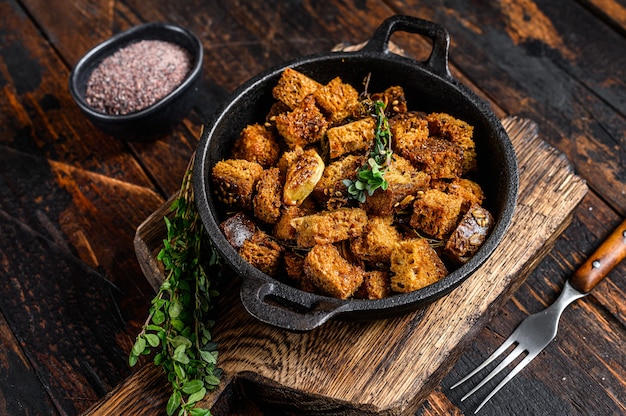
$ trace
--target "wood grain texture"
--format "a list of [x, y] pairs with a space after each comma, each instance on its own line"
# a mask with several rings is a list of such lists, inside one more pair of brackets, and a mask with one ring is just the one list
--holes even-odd
[[[338, 414], [413, 414], [455, 362], [462, 349], [503, 304], [554, 242], [556, 237], [569, 222], [572, 211], [588, 190], [583, 182], [572, 173], [566, 160], [538, 138], [535, 125], [525, 119], [509, 118], [503, 122], [518, 152], [521, 175], [520, 200], [510, 229], [498, 249], [478, 271], [449, 295], [414, 313], [396, 318], [364, 323], [332, 321], [317, 329], [304, 334], [285, 331], [260, 323], [246, 313], [238, 299], [236, 290], [228, 292], [220, 302], [222, 313], [214, 330], [215, 338], [220, 346], [220, 365], [230, 379], [242, 378], [253, 384], [259, 401], [309, 414], [332, 411]], [[163, 216], [161, 211], [138, 228], [136, 243], [139, 258], [153, 283], [157, 284], [162, 275], [149, 261], [155, 250], [156, 235], [163, 234], [162, 221], [152, 222]], [[108, 403], [98, 405], [99, 414], [115, 414], [118, 410], [115, 405], [127, 392], [118, 390], [115, 398]], [[219, 396], [219, 392], [209, 397], [207, 405], [214, 403]], [[131, 385], [142, 384], [142, 379], [134, 376]]]

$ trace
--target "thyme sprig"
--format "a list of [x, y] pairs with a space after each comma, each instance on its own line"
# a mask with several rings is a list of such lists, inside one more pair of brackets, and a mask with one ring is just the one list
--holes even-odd
[[385, 113], [386, 104], [382, 101], [378, 100], [374, 102], [374, 116], [376, 120], [376, 126], [374, 144], [366, 164], [359, 169], [355, 180], [346, 179], [341, 182], [348, 188], [349, 198], [355, 199], [363, 204], [366, 200], [367, 196], [372, 196], [377, 189], [387, 190], [388, 183], [384, 176], [388, 169], [392, 159], [391, 136], [388, 119]]
[[164, 370], [173, 389], [166, 406], [167, 415], [172, 415], [178, 410], [178, 416], [210, 416], [210, 410], [195, 407], [208, 391], [213, 390], [220, 382], [221, 370], [216, 366], [218, 355], [217, 346], [212, 340], [211, 332], [214, 322], [211, 315], [218, 293], [216, 289], [220, 267], [220, 259], [205, 234], [203, 226], [195, 207], [192, 183], [192, 165], [185, 173], [179, 194], [170, 207], [170, 215], [164, 217], [168, 236], [163, 242], [164, 246], [156, 257], [163, 265], [166, 276], [151, 304], [148, 317], [136, 339], [129, 356], [129, 364], [134, 367], [141, 355], [150, 354], [153, 348], [156, 352], [152, 361]]

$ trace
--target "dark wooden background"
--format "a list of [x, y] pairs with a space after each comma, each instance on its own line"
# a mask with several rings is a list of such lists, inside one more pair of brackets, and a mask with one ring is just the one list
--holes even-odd
[[[80, 415], [131, 374], [126, 357], [146, 315], [153, 292], [142, 273], [134, 253], [133, 238], [137, 226], [178, 188], [182, 174], [196, 145], [203, 124], [233, 89], [265, 68], [302, 55], [327, 51], [340, 42], [358, 43], [367, 39], [383, 19], [399, 12], [439, 22], [451, 32], [451, 72], [489, 102], [498, 116], [517, 115], [535, 120], [543, 139], [564, 153], [591, 190], [576, 211], [574, 221], [520, 289], [478, 337], [418, 413], [424, 415], [471, 413], [482, 395], [460, 402], [463, 391], [450, 391], [448, 387], [490, 354], [524, 317], [549, 305], [557, 297], [564, 281], [626, 215], [626, 4], [625, 0], [355, 1], [214, 1], [0, 0], [0, 283], [0, 415]], [[150, 21], [166, 21], [185, 26], [201, 38], [205, 49], [204, 73], [198, 102], [192, 113], [169, 135], [150, 143], [125, 143], [97, 131], [81, 114], [71, 98], [67, 86], [70, 69], [87, 50], [119, 31]], [[626, 413], [626, 266], [622, 263], [590, 295], [571, 306], [564, 314], [556, 340], [480, 412], [485, 415], [617, 415]], [[254, 401], [254, 387], [241, 382], [233, 393], [231, 414], [274, 414]], [[418, 36], [399, 34], [392, 39], [414, 58], [424, 58], [430, 49], [428, 42]]]

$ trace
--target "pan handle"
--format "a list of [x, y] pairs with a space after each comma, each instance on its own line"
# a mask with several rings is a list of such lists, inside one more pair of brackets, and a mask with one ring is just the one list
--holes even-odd
[[451, 76], [448, 65], [448, 56], [450, 39], [447, 31], [444, 27], [437, 23], [415, 17], [403, 15], [394, 15], [384, 20], [376, 30], [371, 38], [361, 51], [387, 54], [391, 53], [388, 48], [391, 35], [397, 31], [403, 31], [422, 35], [431, 39], [433, 43], [433, 47], [430, 55], [424, 63], [427, 68], [437, 75], [444, 77], [451, 78]]
[[285, 285], [280, 285], [255, 276], [247, 276], [242, 283], [240, 294], [243, 305], [250, 314], [263, 322], [285, 329], [298, 332], [309, 331], [318, 327], [334, 316], [343, 311], [347, 304], [338, 299], [331, 299], [300, 291]]

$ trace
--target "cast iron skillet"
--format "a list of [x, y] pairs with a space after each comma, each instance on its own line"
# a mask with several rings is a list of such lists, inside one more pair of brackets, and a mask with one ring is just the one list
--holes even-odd
[[[385, 20], [362, 50], [355, 52], [332, 52], [300, 58], [270, 69], [256, 76], [237, 89], [219, 110], [204, 130], [197, 150], [193, 180], [197, 207], [204, 225], [219, 253], [242, 278], [241, 299], [248, 312], [263, 322], [294, 331], [306, 331], [316, 328], [331, 318], [338, 317], [355, 320], [372, 320], [395, 316], [412, 311], [445, 295], [461, 283], [483, 263], [500, 242], [510, 222], [517, 199], [518, 183], [517, 163], [513, 147], [502, 125], [487, 105], [472, 92], [453, 78], [448, 69], [449, 34], [438, 24], [413, 17], [398, 15]], [[436, 283], [419, 290], [378, 300], [342, 300], [301, 291], [263, 273], [242, 259], [228, 242], [219, 228], [219, 223], [224, 220], [223, 209], [213, 197], [210, 176], [211, 169], [219, 160], [227, 158], [233, 144], [240, 132], [247, 124], [263, 121], [274, 101], [271, 90], [286, 67], [291, 67], [324, 84], [337, 76], [350, 83], [359, 91], [363, 90], [363, 80], [371, 71], [371, 79], [368, 91], [377, 92], [393, 85], [403, 86], [410, 109], [431, 112], [446, 112], [473, 125], [479, 161], [479, 180], [486, 194], [486, 206], [494, 215], [495, 227], [483, 245], [471, 260]], [[395, 31], [404, 31], [429, 37], [433, 43], [432, 51], [427, 61], [421, 62], [389, 52], [389, 39]]]

